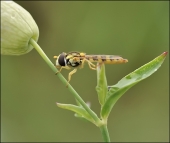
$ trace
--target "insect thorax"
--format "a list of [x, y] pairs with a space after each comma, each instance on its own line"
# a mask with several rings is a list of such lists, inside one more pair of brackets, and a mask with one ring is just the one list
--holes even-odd
[[74, 67], [78, 67], [81, 63], [81, 61], [79, 62], [76, 61], [76, 62], [69, 60], [67, 64], [69, 66]]
[[66, 55], [66, 59], [67, 65], [73, 67], [77, 67], [82, 64], [82, 62], [83, 58], [81, 54], [83, 53], [75, 52], [71, 52]]

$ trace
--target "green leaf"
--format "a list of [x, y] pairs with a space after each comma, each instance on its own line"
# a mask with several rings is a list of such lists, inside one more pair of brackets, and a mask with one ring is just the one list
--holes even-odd
[[104, 105], [106, 96], [108, 91], [107, 86], [107, 82], [105, 74], [105, 67], [103, 63], [98, 63], [97, 68], [97, 83], [96, 90], [98, 94], [98, 98], [101, 105]]
[[[82, 116], [82, 115], [76, 113], [74, 114], [75, 116], [76, 117], [84, 121], [89, 121], [83, 117]], [[76, 102], [78, 106], [83, 108], [83, 107], [77, 99], [76, 98]], [[91, 106], [90, 102], [86, 102], [87, 105], [90, 109], [90, 104]]]
[[70, 104], [66, 104], [56, 103], [58, 107], [72, 111], [76, 113], [75, 117], [76, 116], [79, 117], [77, 116], [84, 118], [89, 121], [95, 124], [95, 122], [91, 116], [89, 114], [83, 107]]
[[76, 99], [75, 99], [78, 106], [82, 107], [82, 106], [78, 100]]
[[148, 77], [152, 74], [157, 71], [158, 67], [159, 69], [164, 60], [168, 52], [164, 52], [164, 53], [154, 59], [148, 63], [142, 66], [126, 76], [120, 80], [117, 84], [110, 87], [109, 87], [110, 89], [108, 93], [106, 101], [103, 107], [102, 106], [101, 114], [102, 118], [106, 119], [107, 117], [108, 119], [109, 113], [110, 113], [112, 108], [117, 101], [126, 91], [139, 82]]
[[90, 121], [80, 115], [76, 113], [75, 112], [74, 116], [83, 121], [88, 122]]

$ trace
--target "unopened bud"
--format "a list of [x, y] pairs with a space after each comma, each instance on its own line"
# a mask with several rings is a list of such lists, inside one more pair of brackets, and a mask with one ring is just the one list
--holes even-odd
[[16, 3], [12, 1], [1, 1], [1, 54], [4, 55], [20, 55], [25, 54], [32, 50], [33, 48], [29, 43], [29, 41], [31, 38], [35, 40], [37, 43], [39, 35], [39, 30], [37, 25], [32, 17], [29, 12]]

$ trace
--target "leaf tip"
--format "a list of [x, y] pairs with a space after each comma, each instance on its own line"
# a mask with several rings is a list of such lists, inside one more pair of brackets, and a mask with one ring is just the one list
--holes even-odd
[[56, 103], [57, 107], [59, 104], [57, 101]]
[[104, 63], [102, 62], [98, 62], [97, 65], [97, 69], [101, 69], [102, 65], [104, 65]]
[[162, 56], [166, 56], [168, 54], [167, 50], [166, 52], [163, 52]]

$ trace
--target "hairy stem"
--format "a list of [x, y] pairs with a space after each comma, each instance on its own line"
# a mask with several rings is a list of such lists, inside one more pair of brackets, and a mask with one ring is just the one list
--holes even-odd
[[[68, 84], [68, 88], [69, 90], [73, 95], [80, 103], [84, 108], [91, 116], [98, 125], [101, 121], [97, 116], [87, 105], [79, 95], [70, 84]], [[38, 44], [32, 39], [30, 39], [29, 44], [31, 44], [37, 51], [49, 66], [55, 73], [59, 71], [57, 69], [54, 65], [46, 55]], [[64, 85], [66, 86], [67, 82], [67, 80], [63, 77], [61, 73], [58, 73], [57, 75]]]

